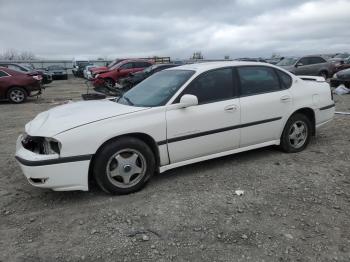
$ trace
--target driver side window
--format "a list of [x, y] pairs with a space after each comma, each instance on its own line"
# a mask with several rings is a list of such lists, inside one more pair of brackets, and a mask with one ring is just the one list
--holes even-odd
[[309, 65], [310, 63], [309, 58], [305, 57], [303, 58], [302, 58], [298, 61], [298, 65], [300, 63], [303, 65]]
[[177, 100], [179, 100], [182, 95], [187, 94], [195, 95], [198, 99], [198, 104], [203, 104], [220, 101], [232, 99], [234, 96], [233, 73], [231, 68], [225, 68], [221, 69], [210, 71], [201, 75], [197, 78], [185, 89]]

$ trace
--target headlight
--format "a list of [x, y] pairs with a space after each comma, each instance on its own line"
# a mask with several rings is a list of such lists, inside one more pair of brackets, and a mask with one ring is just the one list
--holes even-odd
[[22, 138], [22, 143], [23, 147], [30, 151], [34, 152], [34, 153], [47, 155], [52, 154], [60, 154], [61, 147], [61, 143], [53, 138], [37, 137], [30, 136], [26, 134], [24, 134]]
[[334, 73], [333, 78], [337, 79], [335, 78], [338, 78], [336, 73], [335, 75]]
[[98, 78], [100, 74], [96, 74], [95, 78]]

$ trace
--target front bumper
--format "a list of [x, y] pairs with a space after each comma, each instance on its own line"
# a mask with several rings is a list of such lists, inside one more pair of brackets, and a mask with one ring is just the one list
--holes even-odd
[[24, 148], [22, 144], [22, 135], [20, 135], [17, 140], [15, 157], [29, 183], [35, 187], [52, 189], [56, 191], [66, 191], [77, 190], [88, 191], [88, 173], [91, 155], [68, 157], [61, 157], [57, 154], [45, 155], [35, 153]]

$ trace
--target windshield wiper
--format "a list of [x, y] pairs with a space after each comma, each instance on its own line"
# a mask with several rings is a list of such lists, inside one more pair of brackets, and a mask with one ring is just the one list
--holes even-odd
[[122, 96], [130, 105], [134, 105], [133, 101], [132, 103], [131, 101], [128, 97]]
[[134, 105], [134, 104], [129, 98], [124, 96], [125, 95], [122, 95], [115, 101], [118, 102], [121, 100], [119, 99], [123, 99], [128, 102], [129, 105]]

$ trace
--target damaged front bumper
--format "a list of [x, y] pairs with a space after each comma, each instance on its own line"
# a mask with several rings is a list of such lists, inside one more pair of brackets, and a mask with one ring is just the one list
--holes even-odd
[[39, 154], [31, 151], [25, 148], [22, 143], [23, 135], [20, 135], [17, 140], [15, 157], [29, 183], [35, 187], [52, 189], [56, 191], [66, 191], [77, 190], [88, 191], [88, 173], [91, 156], [92, 155], [62, 157], [57, 154]]

